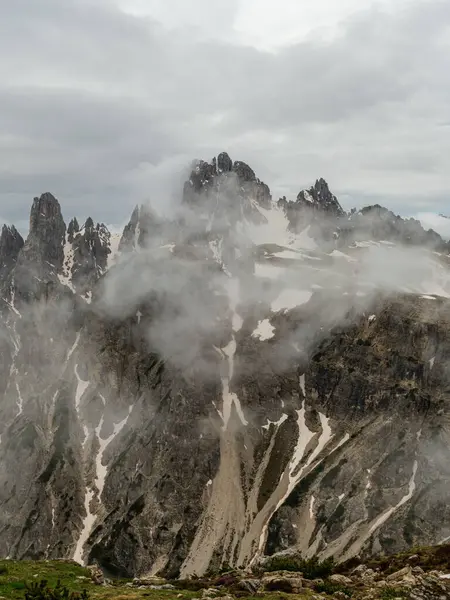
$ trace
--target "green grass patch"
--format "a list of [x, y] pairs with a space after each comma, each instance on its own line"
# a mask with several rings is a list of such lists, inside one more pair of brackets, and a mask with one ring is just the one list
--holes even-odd
[[315, 586], [314, 590], [320, 593], [324, 593], [331, 596], [337, 592], [341, 592], [345, 594], [349, 598], [353, 595], [353, 591], [349, 588], [341, 584], [335, 583], [326, 579], [324, 582], [316, 585]]
[[[70, 594], [81, 594], [85, 589], [89, 600], [140, 600], [144, 598], [148, 600], [173, 600], [179, 593], [183, 594], [180, 600], [191, 600], [199, 594], [190, 590], [163, 590], [139, 589], [127, 586], [130, 580], [115, 581], [111, 586], [98, 586], [92, 583], [89, 570], [69, 561], [22, 561], [0, 560], [0, 596], [9, 600], [25, 600], [27, 590], [27, 586], [35, 586], [43, 580], [47, 582], [46, 587], [53, 591], [57, 586], [59, 580], [61, 588], [66, 588], [68, 593], [67, 600], [71, 600]], [[30, 600], [36, 600], [32, 595]]]
[[382, 589], [379, 597], [383, 600], [393, 600], [396, 598], [406, 598], [405, 591], [400, 588], [396, 588], [391, 586], [389, 586]]

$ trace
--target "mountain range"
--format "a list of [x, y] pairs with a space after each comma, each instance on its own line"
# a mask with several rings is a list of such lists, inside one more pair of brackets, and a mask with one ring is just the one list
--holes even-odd
[[269, 187], [245, 164], [222, 153], [210, 162], [195, 161], [172, 214], [161, 216], [148, 205], [136, 207], [121, 236], [89, 218], [81, 226], [75, 217], [66, 226], [59, 201], [50, 192], [33, 199], [29, 232], [25, 241], [14, 226], [3, 226], [0, 238], [0, 556], [19, 559], [72, 558], [83, 564], [97, 563], [108, 573], [119, 576], [158, 574], [167, 577], [199, 575], [224, 565], [247, 567], [267, 555], [294, 552], [338, 560], [394, 552], [419, 544], [439, 544], [450, 539], [450, 508], [447, 501], [450, 482], [450, 244], [435, 233], [378, 205], [345, 212], [323, 178], [292, 200], [273, 200]]

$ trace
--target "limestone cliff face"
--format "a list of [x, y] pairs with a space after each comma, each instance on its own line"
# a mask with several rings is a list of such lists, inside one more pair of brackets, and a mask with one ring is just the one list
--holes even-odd
[[[74, 219], [66, 230], [59, 201], [48, 193], [33, 202], [29, 237], [24, 241], [14, 229], [4, 229], [0, 238], [2, 313], [0, 400], [0, 555], [16, 558], [61, 557], [98, 563], [114, 574], [158, 573], [172, 576], [204, 573], [211, 565], [247, 565], [262, 555], [296, 549], [307, 555], [335, 556], [341, 559], [422, 544], [435, 544], [450, 537], [450, 513], [445, 499], [450, 481], [449, 431], [450, 279], [446, 242], [407, 221], [389, 219], [389, 244], [371, 210], [344, 216], [353, 229], [343, 236], [344, 212], [322, 179], [312, 188], [317, 197], [312, 221], [293, 227], [290, 206], [272, 203], [270, 192], [249, 167], [223, 153], [210, 163], [198, 163], [185, 187], [179, 211], [169, 223], [146, 208], [136, 208], [121, 238], [89, 218], [81, 228]], [[332, 228], [338, 235], [317, 235]]]

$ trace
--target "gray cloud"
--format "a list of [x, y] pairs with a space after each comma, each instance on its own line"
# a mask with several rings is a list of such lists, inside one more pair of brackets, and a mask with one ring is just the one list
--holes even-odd
[[[0, 65], [0, 216], [9, 221], [24, 221], [32, 197], [49, 189], [61, 199], [66, 219], [74, 214], [115, 223], [123, 223], [134, 204], [146, 199], [161, 207], [171, 201], [184, 166], [192, 156], [208, 158], [222, 149], [252, 165], [259, 176], [270, 184], [276, 194], [292, 196], [320, 175], [328, 179], [333, 190], [354, 206], [372, 197], [405, 214], [421, 211], [446, 211], [450, 180], [446, 159], [450, 150], [448, 131], [450, 84], [445, 76], [450, 62], [446, 34], [450, 25], [450, 4], [442, 0], [414, 1], [395, 13], [372, 9], [358, 12], [332, 41], [309, 40], [272, 54], [236, 44], [232, 28], [238, 1], [228, 5], [228, 11], [197, 0], [188, 18], [179, 11], [171, 30], [152, 19], [125, 14], [107, 0], [34, 0], [16, 0], [3, 10], [0, 50], [5, 58]], [[194, 27], [198, 15], [203, 28]]]

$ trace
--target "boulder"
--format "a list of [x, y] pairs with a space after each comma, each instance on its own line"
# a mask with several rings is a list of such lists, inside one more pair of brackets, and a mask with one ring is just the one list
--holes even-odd
[[147, 587], [152, 586], [161, 586], [167, 584], [167, 581], [163, 578], [156, 576], [142, 576], [144, 577], [136, 578], [132, 581], [135, 586], [143, 586]]
[[101, 569], [96, 565], [91, 565], [86, 568], [89, 570], [91, 579], [92, 581], [95, 585], [103, 585], [105, 582], [104, 575]]
[[332, 574], [329, 578], [329, 579], [332, 583], [345, 585], [350, 584], [353, 582], [350, 578], [340, 574]]
[[243, 579], [237, 583], [236, 587], [239, 591], [240, 590], [248, 592], [252, 594], [256, 593], [262, 587], [262, 583], [260, 580], [256, 579]]
[[266, 591], [280, 591], [288, 593], [299, 593], [299, 592], [303, 586], [303, 578], [298, 573], [283, 571], [277, 571], [279, 572], [268, 573], [264, 574], [261, 581]]
[[391, 574], [386, 577], [386, 581], [390, 582], [403, 580], [406, 577], [413, 576], [412, 574], [412, 570], [410, 566], [407, 566]]
[[213, 588], [209, 588], [207, 589], [203, 589], [202, 592], [202, 598], [214, 598], [220, 595], [221, 592], [217, 589]]

